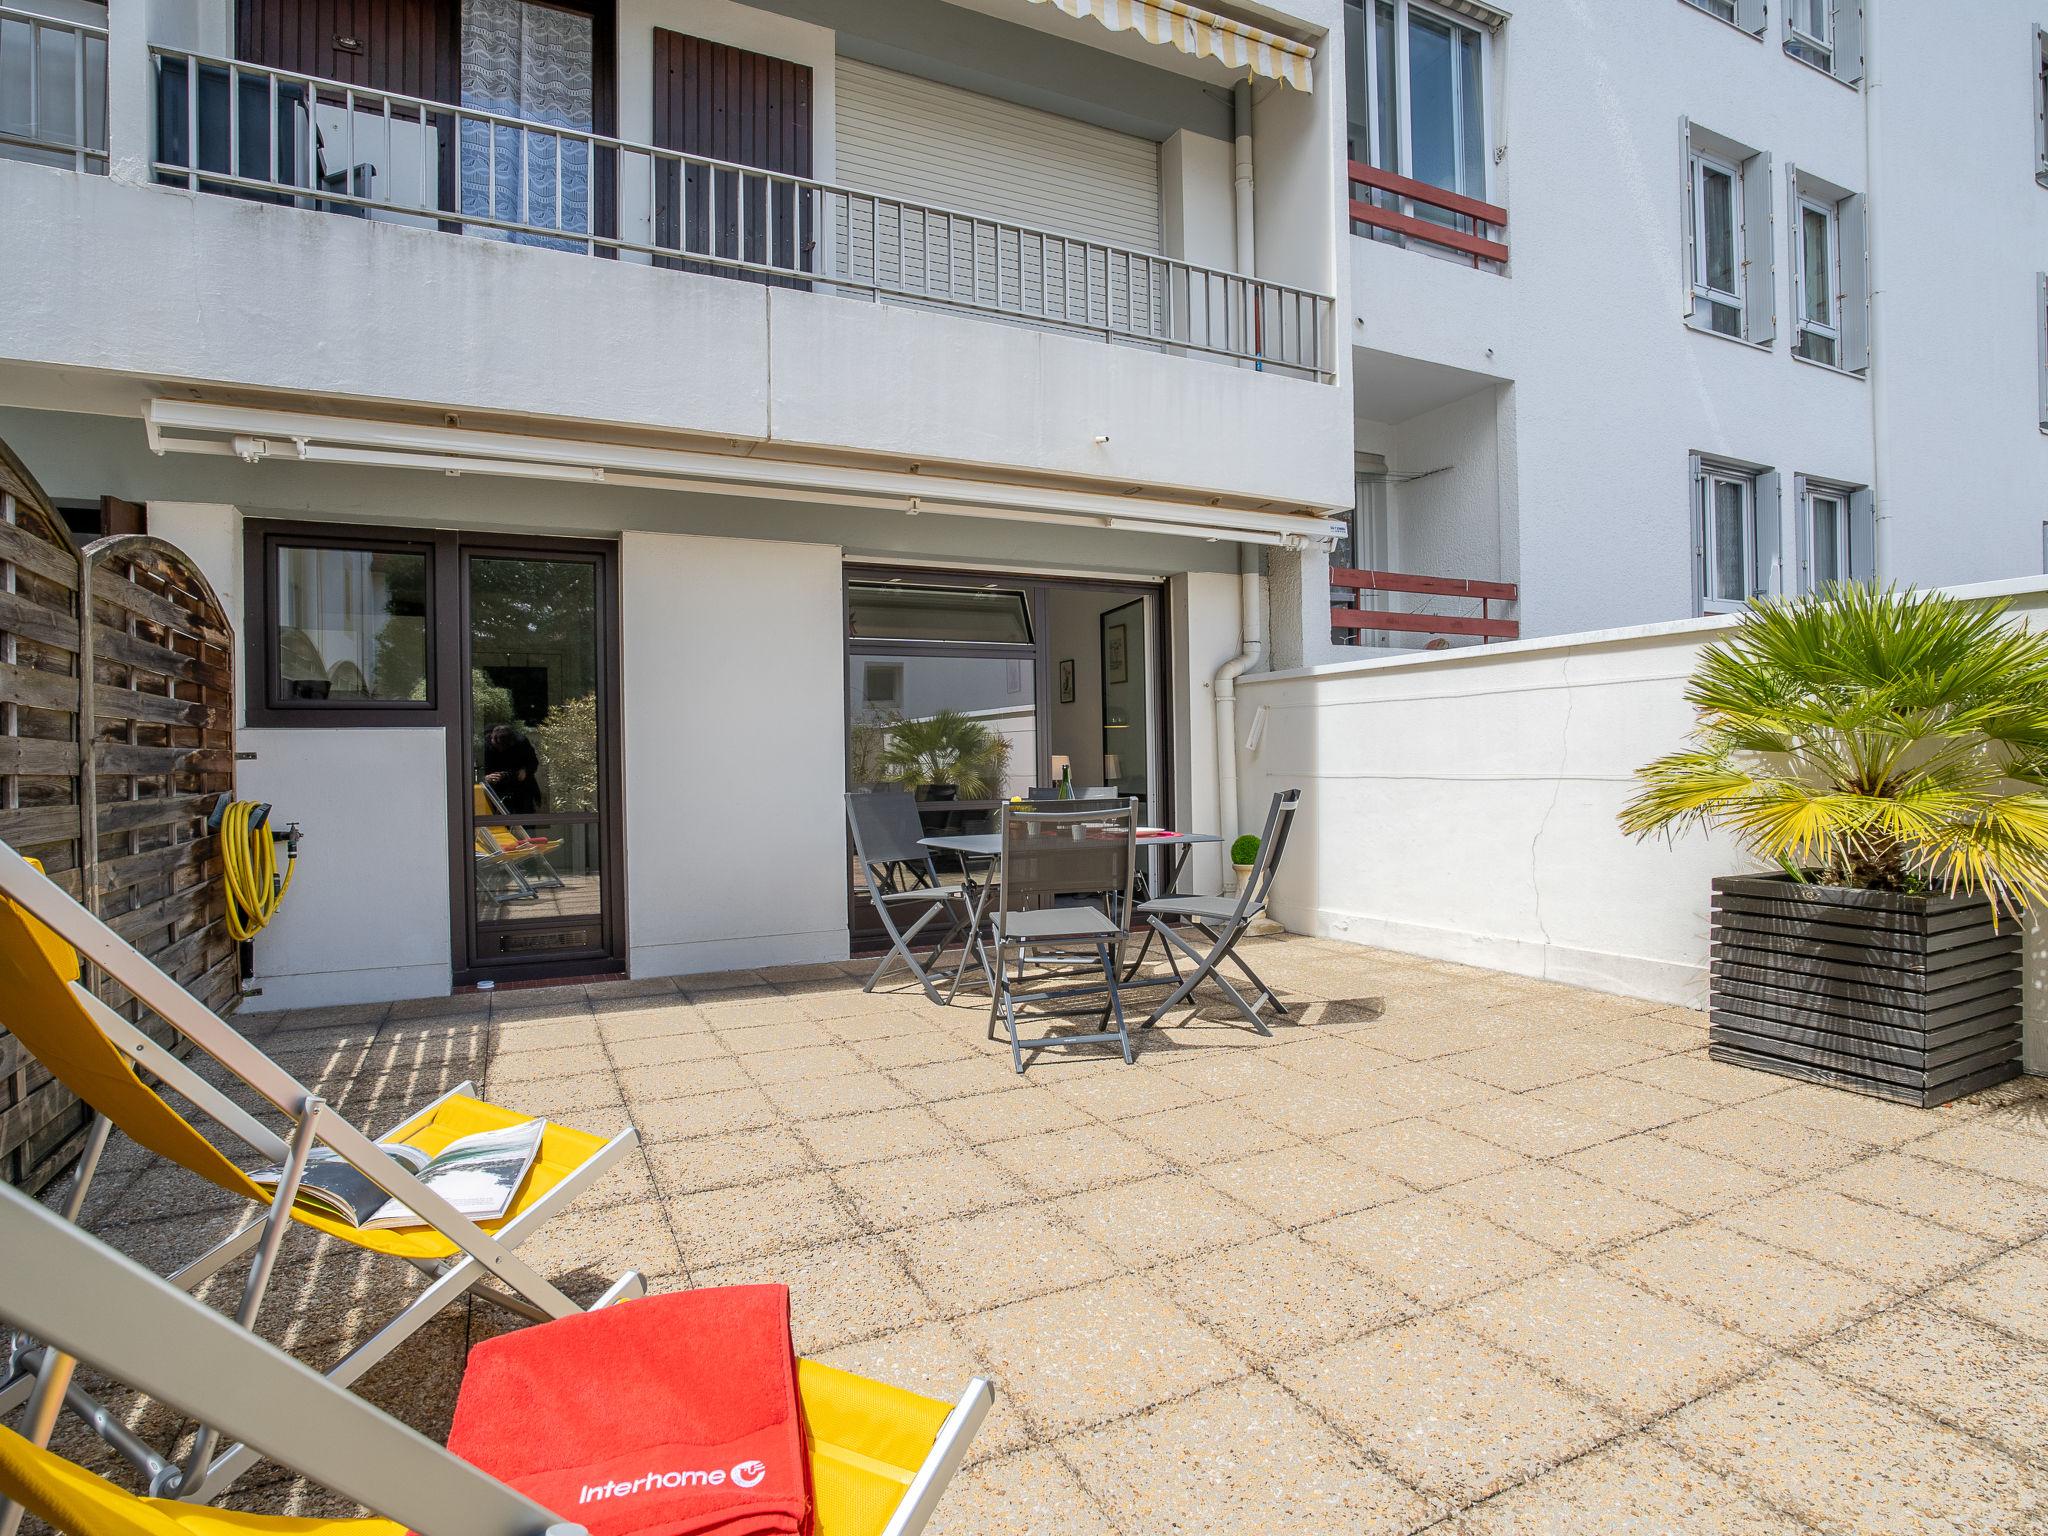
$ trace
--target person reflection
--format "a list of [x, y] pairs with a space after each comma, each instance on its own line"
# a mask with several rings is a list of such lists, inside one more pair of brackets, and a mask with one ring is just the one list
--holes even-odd
[[512, 724], [498, 724], [489, 729], [484, 742], [483, 780], [490, 786], [506, 814], [531, 814], [545, 809], [545, 798], [538, 780], [539, 762], [536, 750], [524, 733]]

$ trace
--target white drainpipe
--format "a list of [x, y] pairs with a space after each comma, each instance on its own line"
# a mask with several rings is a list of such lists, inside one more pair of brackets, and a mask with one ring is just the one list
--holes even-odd
[[1872, 522], [1875, 545], [1871, 568], [1878, 583], [1889, 580], [1892, 573], [1890, 517], [1891, 461], [1889, 426], [1889, 377], [1879, 364], [1879, 350], [1885, 339], [1885, 318], [1889, 305], [1877, 216], [1883, 204], [1881, 112], [1889, 99], [1882, 86], [1877, 45], [1881, 5], [1866, 6], [1863, 33], [1867, 208], [1863, 225], [1868, 248], [1868, 336], [1866, 361], [1873, 446], [1872, 481]]
[[1223, 891], [1234, 890], [1235, 878], [1229, 857], [1230, 845], [1237, 835], [1238, 813], [1235, 679], [1260, 661], [1265, 647], [1263, 593], [1257, 549], [1240, 544], [1240, 619], [1242, 639], [1240, 652], [1220, 668], [1213, 678], [1218, 779], [1218, 831], [1223, 840]]
[[1254, 275], [1255, 249], [1253, 230], [1254, 200], [1251, 87], [1248, 81], [1240, 81], [1233, 87], [1234, 151], [1233, 183], [1234, 201], [1234, 251], [1236, 271], [1245, 276]]

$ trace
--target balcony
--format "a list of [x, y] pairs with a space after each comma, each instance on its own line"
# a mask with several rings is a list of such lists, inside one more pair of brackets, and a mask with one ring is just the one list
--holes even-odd
[[924, 306], [1319, 380], [1330, 379], [1330, 296], [1143, 251], [681, 151], [200, 54], [156, 46], [157, 132], [152, 171], [161, 184], [302, 208], [809, 291]]
[[[1329, 574], [1333, 600], [1331, 620], [1334, 641], [1343, 645], [1390, 644], [1392, 636], [1425, 635], [1434, 636], [1423, 648], [1447, 649], [1453, 637], [1478, 640], [1482, 644], [1492, 640], [1512, 640], [1520, 638], [1519, 621], [1495, 615], [1493, 604], [1515, 604], [1520, 596], [1514, 583], [1408, 574], [1333, 566]], [[1415, 604], [1401, 608], [1359, 606], [1366, 593], [1395, 594], [1395, 600], [1418, 599], [1433, 606], [1425, 609]], [[1437, 612], [1434, 605], [1444, 599], [1456, 600], [1459, 606], [1476, 601], [1478, 612]], [[1348, 602], [1336, 601], [1343, 594], [1352, 594]]]
[[1356, 233], [1420, 246], [1429, 252], [1469, 262], [1472, 266], [1497, 272], [1504, 271], [1510, 255], [1506, 239], [1507, 209], [1352, 160], [1348, 164], [1348, 214]]
[[0, 5], [0, 156], [104, 175], [108, 167], [107, 132], [107, 33], [104, 28]]

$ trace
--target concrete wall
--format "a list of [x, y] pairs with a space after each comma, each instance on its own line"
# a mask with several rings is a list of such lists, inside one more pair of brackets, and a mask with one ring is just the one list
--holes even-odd
[[[1244, 814], [1262, 813], [1272, 792], [1297, 785], [1307, 792], [1275, 889], [1274, 915], [1290, 929], [1696, 1007], [1705, 1003], [1710, 878], [1746, 867], [1730, 841], [1702, 835], [1637, 843], [1621, 835], [1614, 818], [1634, 792], [1634, 769], [1675, 747], [1693, 721], [1682, 692], [1702, 646], [1736, 622], [1722, 617], [1427, 655], [1408, 654], [1240, 679], [1239, 714], [1267, 709], [1262, 745], [1239, 759]], [[2029, 925], [2029, 1069], [2048, 1071], [2048, 939]], [[2013, 582], [2017, 608], [2038, 625], [2048, 608], [2048, 581]]]
[[845, 758], [840, 550], [830, 546], [631, 533], [620, 541], [621, 613], [625, 629], [622, 716], [626, 770], [630, 968], [635, 976], [666, 975], [753, 965], [837, 959], [846, 955]]

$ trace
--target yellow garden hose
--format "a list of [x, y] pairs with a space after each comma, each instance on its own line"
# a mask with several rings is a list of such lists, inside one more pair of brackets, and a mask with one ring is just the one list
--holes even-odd
[[270, 806], [258, 803], [237, 801], [225, 805], [219, 824], [227, 899], [226, 924], [231, 937], [238, 942], [247, 941], [266, 926], [277, 911], [295, 873], [297, 853], [297, 825], [292, 828], [284, 874], [279, 877], [274, 839], [268, 824]]

